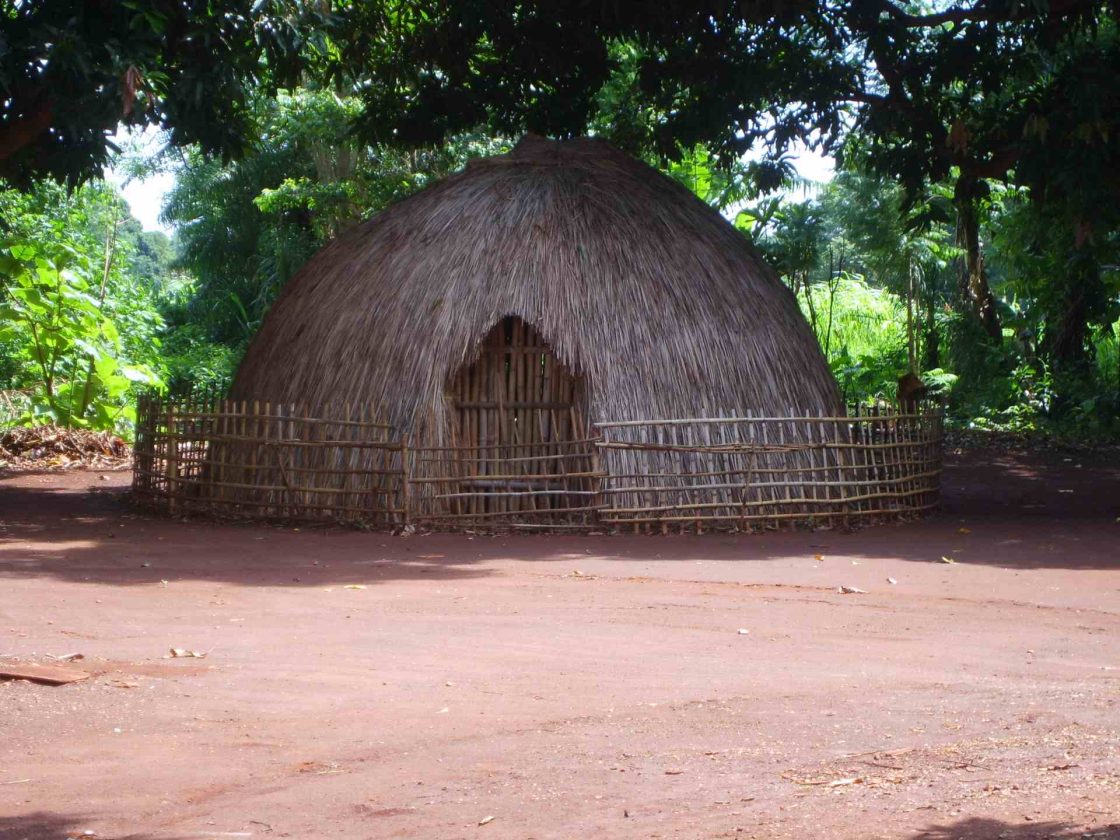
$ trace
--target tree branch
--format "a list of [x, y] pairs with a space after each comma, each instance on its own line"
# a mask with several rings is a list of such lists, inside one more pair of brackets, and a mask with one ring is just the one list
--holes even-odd
[[924, 15], [916, 15], [907, 12], [887, 0], [882, 0], [881, 9], [886, 12], [896, 21], [907, 27], [933, 27], [940, 26], [946, 23], [960, 23], [978, 20], [987, 20], [991, 18], [991, 13], [983, 10], [984, 0], [980, 0], [976, 5], [970, 8], [950, 9], [942, 12]]
[[0, 161], [6, 160], [34, 141], [41, 134], [49, 128], [54, 116], [53, 102], [48, 98], [43, 100], [26, 116], [16, 119], [0, 131]]
[[1019, 157], [1019, 149], [1014, 146], [1006, 146], [995, 151], [989, 159], [984, 161], [969, 161], [961, 164], [962, 174], [975, 179], [982, 179], [1005, 180], [1008, 172], [1015, 164]]
[[[1010, 21], [1023, 20], [1032, 16], [1030, 4], [1020, 4], [1011, 11], [1002, 14], [989, 8], [987, 0], [979, 0], [971, 8], [955, 8], [936, 13], [916, 15], [905, 11], [888, 0], [881, 0], [880, 8], [896, 22], [908, 28], [920, 28], [935, 27], [950, 23], [960, 23], [1000, 20]], [[1087, 10], [1096, 5], [1095, 0], [1051, 0], [1047, 11], [1039, 17], [1054, 19]]]

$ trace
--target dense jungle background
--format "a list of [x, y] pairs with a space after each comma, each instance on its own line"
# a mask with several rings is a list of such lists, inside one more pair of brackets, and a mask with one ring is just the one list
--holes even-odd
[[[762, 250], [798, 299], [849, 402], [893, 400], [899, 376], [916, 371], [957, 427], [1093, 440], [1120, 434], [1120, 216], [1117, 209], [1118, 29], [1110, 3], [1051, 4], [1025, 10], [1005, 4], [793, 4], [788, 14], [760, 8], [722, 29], [718, 10], [697, 17], [673, 2], [652, 23], [623, 8], [585, 16], [573, 5], [501, 4], [467, 13], [463, 4], [228, 4], [241, 18], [162, 4], [107, 4], [106, 21], [76, 3], [7, 5], [2, 73], [5, 90], [0, 199], [0, 425], [54, 423], [129, 433], [137, 389], [221, 388], [284, 282], [325, 242], [393, 202], [464, 166], [469, 157], [505, 151], [527, 128], [560, 137], [589, 132], [604, 137], [669, 173], [719, 211]], [[142, 229], [107, 172], [122, 180], [174, 174], [161, 216], [170, 233]], [[20, 139], [19, 124], [34, 117], [32, 88], [49, 84], [81, 88], [58, 127]], [[191, 67], [190, 52], [207, 38], [237, 60], [211, 76]], [[810, 182], [794, 168], [795, 154], [818, 154], [835, 163], [832, 177]], [[560, 37], [573, 39], [566, 69], [540, 50]], [[27, 70], [26, 57], [40, 56], [40, 70]]]

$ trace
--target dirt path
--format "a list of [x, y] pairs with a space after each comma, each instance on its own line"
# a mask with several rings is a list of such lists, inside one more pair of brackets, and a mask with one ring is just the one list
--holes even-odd
[[[137, 515], [122, 502], [123, 474], [23, 474], [0, 483], [0, 664], [80, 651], [92, 679], [60, 688], [0, 681], [0, 838], [203, 838], [647, 838], [1120, 838], [1120, 468], [1051, 456], [1028, 459], [969, 452], [950, 467], [944, 513], [930, 521], [856, 532], [785, 533], [751, 537], [418, 537], [167, 521]], [[205, 659], [163, 659], [171, 646], [209, 652]], [[863, 588], [868, 594], [841, 595], [839, 584]]]

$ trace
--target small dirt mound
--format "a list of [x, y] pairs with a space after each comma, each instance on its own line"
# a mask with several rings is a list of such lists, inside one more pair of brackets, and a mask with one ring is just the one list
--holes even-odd
[[116, 467], [125, 464], [130, 455], [130, 448], [123, 439], [111, 433], [59, 427], [49, 425], [37, 427], [15, 427], [0, 433], [0, 467], [17, 468], [68, 468], [86, 466], [96, 466], [101, 468]]

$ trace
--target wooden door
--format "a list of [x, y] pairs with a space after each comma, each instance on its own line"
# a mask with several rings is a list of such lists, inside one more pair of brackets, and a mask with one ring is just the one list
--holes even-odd
[[588, 477], [592, 457], [583, 419], [585, 399], [583, 381], [558, 360], [536, 330], [518, 317], [505, 317], [483, 340], [478, 360], [458, 372], [449, 383], [447, 398], [453, 414], [453, 433], [459, 461], [460, 491], [453, 512], [509, 519], [510, 523], [533, 519], [533, 513], [560, 513], [591, 504]]

